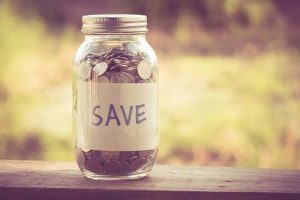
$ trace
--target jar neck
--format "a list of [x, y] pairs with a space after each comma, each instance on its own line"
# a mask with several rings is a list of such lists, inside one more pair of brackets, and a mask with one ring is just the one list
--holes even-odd
[[140, 33], [142, 34], [105, 34], [89, 35], [85, 35], [85, 40], [88, 41], [95, 41], [112, 40], [119, 40], [117, 41], [124, 40], [132, 40], [145, 39], [145, 33]]

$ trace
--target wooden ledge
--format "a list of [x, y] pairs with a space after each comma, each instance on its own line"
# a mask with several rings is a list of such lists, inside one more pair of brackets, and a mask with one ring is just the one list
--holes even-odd
[[0, 160], [0, 199], [7, 200], [12, 199], [16, 200], [21, 199], [61, 200], [109, 199], [144, 200], [177, 200], [181, 199], [228, 200], [240, 199], [245, 200], [275, 199], [300, 200], [300, 170], [277, 170], [255, 169], [225, 168], [198, 167], [176, 166], [167, 166], [157, 165], [149, 176], [140, 180], [126, 181], [95, 181], [84, 178], [74, 162], [58, 162], [46, 161]]

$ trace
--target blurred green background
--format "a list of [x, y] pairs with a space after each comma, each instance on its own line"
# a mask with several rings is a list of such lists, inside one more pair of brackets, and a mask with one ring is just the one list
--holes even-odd
[[187, 1], [171, 0], [152, 1], [90, 0], [61, 1], [57, 0], [27, 0], [5, 1], [1, 0], [0, 6], [0, 159], [25, 159], [74, 160], [72, 149], [73, 141], [71, 126], [71, 68], [73, 56], [83, 39], [80, 29], [82, 15], [102, 13], [136, 13], [148, 15], [149, 32], [147, 36], [149, 42], [156, 51], [160, 62], [160, 131], [161, 141], [158, 162], [166, 164], [181, 164], [203, 166], [231, 166], [273, 168], [300, 168], [300, 38], [300, 0], [243, 0], [191, 0]]

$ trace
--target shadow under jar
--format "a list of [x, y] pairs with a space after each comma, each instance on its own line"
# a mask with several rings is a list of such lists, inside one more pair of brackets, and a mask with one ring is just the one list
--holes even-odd
[[73, 130], [75, 137], [76, 157], [78, 166], [86, 177], [97, 180], [112, 180], [135, 179], [141, 178], [147, 175], [153, 167], [156, 158], [159, 141], [159, 137], [157, 129], [158, 89], [158, 67], [156, 55], [145, 39], [147, 20], [145, 15], [87, 15], [82, 18], [83, 24], [82, 31], [85, 35], [85, 40], [79, 48], [75, 56], [73, 66]]

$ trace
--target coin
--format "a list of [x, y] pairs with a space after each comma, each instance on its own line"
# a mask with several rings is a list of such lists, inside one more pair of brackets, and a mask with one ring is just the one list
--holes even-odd
[[145, 52], [139, 52], [138, 55], [142, 60], [144, 60], [148, 61], [150, 58], [149, 59], [149, 54], [148, 54]]
[[134, 83], [135, 81], [134, 77], [128, 73], [124, 72], [118, 72], [114, 73], [111, 77], [110, 82], [115, 83]]
[[138, 72], [139, 76], [143, 79], [149, 79], [152, 73], [151, 70], [151, 66], [148, 62], [144, 61], [141, 61], [137, 67]]
[[120, 151], [119, 158], [117, 158], [121, 161], [127, 160], [129, 156], [130, 157], [131, 156], [130, 152], [126, 151], [122, 151], [121, 153]]
[[133, 155], [135, 156], [132, 156], [127, 159], [129, 162], [132, 162], [140, 157], [136, 156], [138, 155]]
[[133, 54], [137, 54], [138, 52], [137, 45], [136, 45], [133, 43], [126, 43], [122, 45], [125, 46], [123, 47], [129, 51], [129, 52]]
[[90, 62], [84, 62], [79, 66], [78, 73], [79, 77], [83, 80], [88, 80], [91, 76], [91, 69], [92, 69], [89, 63]]
[[108, 68], [108, 64], [105, 62], [99, 62], [101, 63], [96, 64], [94, 68], [93, 66], [93, 71], [94, 71], [96, 72], [96, 76], [100, 76], [105, 73]]
[[124, 61], [128, 61], [127, 55], [125, 54], [123, 54], [118, 56], [112, 59], [116, 60], [114, 61], [119, 60]]
[[104, 165], [104, 170], [109, 173], [120, 173], [122, 171], [122, 167], [120, 161], [114, 160], [109, 160], [105, 162]]
[[147, 163], [147, 159], [145, 158], [138, 158], [136, 159], [132, 162], [130, 166], [131, 170], [135, 171], [141, 168]]
[[155, 152], [152, 150], [145, 150], [143, 151], [139, 151], [138, 154], [141, 158], [142, 157], [146, 158], [153, 154]]
[[84, 153], [87, 160], [92, 160], [93, 158], [93, 151], [89, 151]]
[[86, 153], [92, 150], [84, 148], [81, 147], [80, 149], [82, 149], [80, 150]]
[[114, 63], [110, 65], [110, 67], [109, 71], [112, 72], [120, 72], [120, 68], [121, 66], [117, 64]]
[[87, 160], [85, 164], [85, 168], [89, 171], [96, 173], [101, 173], [103, 172], [103, 168], [101, 164], [94, 160]]
[[122, 71], [125, 72], [126, 72], [132, 75], [133, 76], [137, 76], [137, 71], [136, 67], [132, 66], [128, 66], [126, 67], [122, 67]]
[[148, 79], [146, 80], [141, 80], [137, 82], [139, 83], [149, 83], [151, 81]]
[[109, 83], [110, 82], [108, 78], [105, 76], [100, 76], [96, 78], [96, 81], [102, 83]]
[[99, 58], [99, 56], [93, 53], [90, 53], [85, 56], [85, 60], [92, 59], [93, 60]]
[[133, 156], [138, 155], [138, 151], [130, 151], [131, 156]]
[[120, 171], [121, 173], [125, 173], [129, 172], [131, 168], [129, 163], [125, 161], [120, 161]]
[[103, 61], [101, 60], [103, 59], [95, 59], [94, 61], [93, 59], [92, 65], [94, 66]]
[[93, 154], [92, 158], [93, 156], [93, 160], [95, 160], [99, 162], [100, 162], [104, 161], [102, 160], [101, 151], [95, 150], [92, 152]]
[[118, 159], [119, 155], [119, 152], [117, 151], [102, 151], [102, 152], [101, 156], [103, 160], [107, 161], [108, 160], [114, 160]]
[[130, 61], [126, 60], [124, 60], [117, 58], [118, 59], [113, 59], [114, 63], [116, 64], [128, 66], [126, 65], [130, 64]]
[[141, 169], [146, 166], [147, 163], [153, 162], [155, 155], [155, 150], [131, 151], [107, 151], [93, 150], [89, 150], [85, 154], [79, 147], [76, 152], [76, 157], [78, 165], [81, 170], [86, 169], [94, 173], [101, 174], [119, 174], [119, 175], [133, 172], [137, 170]]

